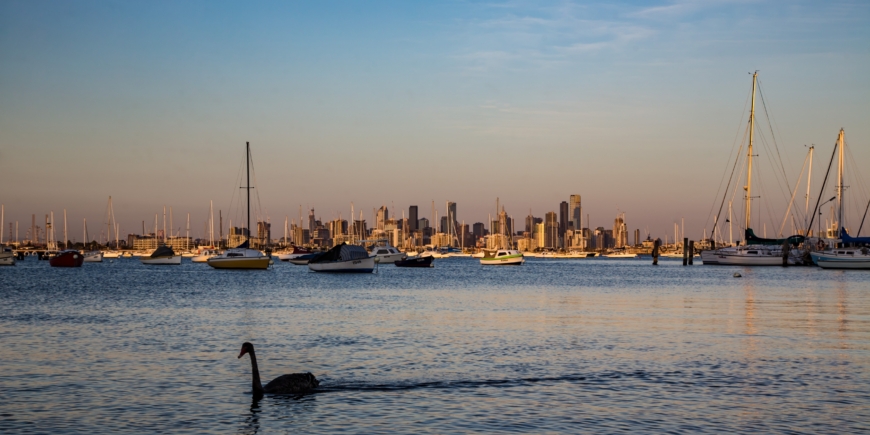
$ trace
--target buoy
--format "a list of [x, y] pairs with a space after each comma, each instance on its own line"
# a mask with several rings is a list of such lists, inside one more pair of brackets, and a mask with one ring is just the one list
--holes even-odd
[[732, 277], [739, 278], [743, 276], [739, 273], [735, 272]]

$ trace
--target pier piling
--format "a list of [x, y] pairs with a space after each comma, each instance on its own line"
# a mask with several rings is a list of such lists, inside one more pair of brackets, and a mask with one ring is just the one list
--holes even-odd
[[788, 242], [788, 240], [787, 240], [783, 243], [782, 248], [782, 266], [784, 267], [788, 267], [788, 261], [790, 246]]
[[656, 266], [658, 265], [659, 249], [661, 244], [661, 240], [657, 238], [654, 242], [652, 253], [653, 261], [653, 265]]
[[694, 241], [689, 241], [689, 245], [688, 262], [689, 265], [693, 265], [694, 249]]
[[682, 246], [683, 250], [683, 266], [689, 265], [688, 264], [688, 238], [684, 238]]

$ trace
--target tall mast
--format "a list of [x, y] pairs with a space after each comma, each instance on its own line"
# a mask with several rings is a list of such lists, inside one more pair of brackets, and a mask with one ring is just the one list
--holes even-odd
[[213, 220], [213, 202], [214, 201], [210, 200], [210, 210], [209, 227], [210, 246], [215, 247], [214, 241]]
[[808, 226], [807, 220], [808, 216], [808, 207], [810, 196], [810, 191], [812, 171], [813, 154], [814, 150], [814, 146], [811, 146], [809, 150], [810, 153], [809, 158], [809, 167], [808, 174], [807, 189], [805, 207], [805, 214], [804, 212], [805, 219], [804, 226]]
[[746, 214], [745, 219], [745, 229], [750, 229], [751, 219], [751, 182], [753, 149], [754, 127], [754, 118], [755, 96], [757, 76], [757, 72], [753, 73], [752, 92], [751, 102], [750, 123], [750, 130], [747, 159], [747, 185], [745, 186], [746, 194], [745, 200], [746, 202], [745, 210]]
[[247, 218], [246, 225], [247, 233], [246, 240], [250, 239], [250, 165], [249, 161], [250, 159], [249, 142], [246, 142], [246, 177], [247, 209]]
[[838, 234], [833, 237], [838, 238], [839, 233], [842, 231], [839, 229], [844, 227], [843, 214], [843, 197], [844, 165], [844, 131], [841, 127], [838, 138], [839, 155], [838, 158], [838, 174], [837, 197], [838, 206], [837, 227]]
[[[66, 209], [64, 209], [64, 249], [68, 248], [68, 244], [67, 225], [67, 216]], [[0, 227], [2, 227], [2, 224], [0, 224]]]

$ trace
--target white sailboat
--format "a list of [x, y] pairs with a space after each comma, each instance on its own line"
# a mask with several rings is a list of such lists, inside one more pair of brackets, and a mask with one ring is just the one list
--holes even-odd
[[704, 265], [731, 265], [754, 266], [770, 266], [783, 264], [783, 256], [782, 245], [787, 241], [791, 243], [798, 243], [803, 240], [803, 236], [793, 236], [786, 239], [765, 239], [756, 237], [751, 228], [751, 207], [753, 147], [755, 124], [755, 99], [757, 83], [757, 72], [753, 73], [750, 116], [749, 121], [749, 132], [748, 147], [746, 157], [746, 184], [744, 188], [745, 192], [745, 230], [744, 245], [735, 247], [727, 247], [714, 250], [701, 251], [701, 258]]
[[[520, 265], [524, 264], [524, 254], [518, 250], [512, 249], [513, 245], [511, 235], [511, 231], [506, 231], [507, 223], [507, 216], [503, 209], [499, 213], [499, 201], [497, 197], [497, 206], [496, 208], [499, 225], [499, 236], [495, 241], [501, 246], [494, 250], [484, 250], [484, 256], [480, 258], [480, 265]], [[505, 245], [501, 245], [503, 241]]]
[[[866, 247], [854, 248], [836, 247], [846, 244], [870, 244], [870, 237], [860, 237], [860, 226], [856, 237], [850, 237], [847, 232], [844, 212], [845, 204], [843, 192], [844, 188], [845, 158], [845, 145], [844, 130], [840, 129], [837, 142], [839, 158], [838, 163], [838, 177], [837, 192], [838, 208], [836, 225], [839, 238], [833, 240], [834, 248], [810, 253], [813, 263], [822, 268], [831, 269], [870, 269], [870, 250]], [[867, 207], [870, 208], [870, 202]]]
[[271, 258], [259, 250], [249, 248], [250, 230], [250, 176], [251, 156], [249, 142], [246, 142], [246, 174], [247, 184], [246, 188], [247, 218], [246, 224], [247, 230], [247, 239], [239, 246], [235, 248], [229, 249], [219, 255], [212, 257], [207, 260], [208, 265], [217, 269], [267, 269], [272, 263]]

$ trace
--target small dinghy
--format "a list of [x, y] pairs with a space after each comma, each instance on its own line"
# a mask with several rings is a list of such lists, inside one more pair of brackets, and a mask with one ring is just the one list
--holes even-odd
[[297, 265], [308, 265], [309, 261], [315, 258], [322, 253], [309, 253], [286, 260], [291, 263]]
[[310, 260], [308, 264], [309, 269], [316, 272], [349, 273], [372, 273], [374, 269], [375, 261], [363, 247], [343, 243], [334, 247], [328, 251]]
[[434, 257], [430, 256], [424, 257], [413, 257], [403, 260], [394, 262], [396, 267], [410, 267], [427, 268], [434, 267], [433, 260], [434, 262]]

